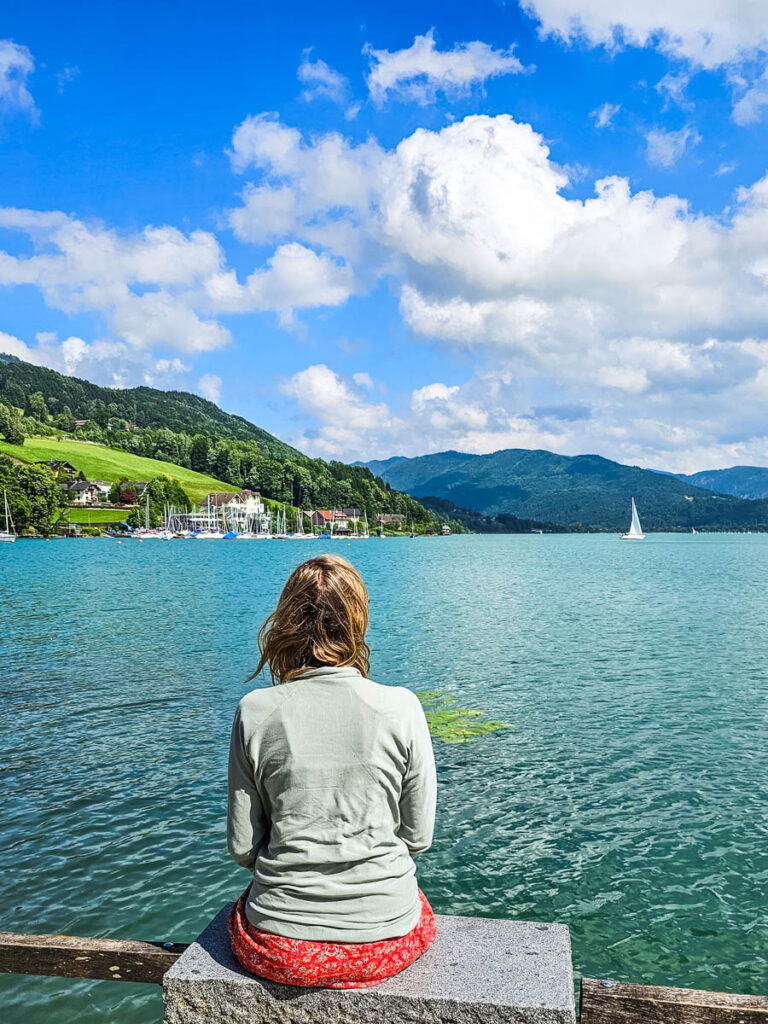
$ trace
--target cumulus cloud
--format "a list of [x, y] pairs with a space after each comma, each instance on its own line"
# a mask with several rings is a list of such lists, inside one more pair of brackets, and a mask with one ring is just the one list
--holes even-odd
[[624, 46], [655, 47], [674, 60], [684, 62], [688, 70], [669, 72], [655, 87], [665, 96], [666, 104], [690, 107], [684, 95], [692, 71], [725, 69], [733, 87], [735, 97], [734, 118], [738, 124], [750, 124], [763, 114], [768, 102], [764, 71], [768, 57], [768, 19], [764, 0], [709, 0], [702, 2], [687, 0], [650, 0], [640, 3], [635, 0], [522, 0], [523, 10], [540, 23], [540, 34], [554, 36], [567, 43], [582, 42], [614, 50]]
[[768, 21], [763, 0], [709, 0], [705, 4], [686, 0], [648, 0], [640, 4], [635, 0], [523, 0], [522, 5], [527, 13], [540, 22], [542, 33], [554, 35], [568, 42], [582, 39], [592, 44], [613, 47], [624, 44], [638, 46], [656, 45], [665, 52], [704, 68], [712, 68], [751, 58], [768, 49]]
[[137, 350], [173, 349], [186, 353], [210, 351], [228, 344], [231, 332], [214, 317], [223, 313], [275, 312], [285, 324], [292, 322], [294, 310], [341, 303], [349, 297], [355, 286], [352, 270], [340, 259], [294, 242], [278, 246], [272, 256], [241, 283], [226, 263], [225, 254], [214, 234], [200, 230], [186, 234], [173, 227], [148, 227], [139, 233], [121, 234], [100, 224], [89, 224], [63, 213], [0, 208], [0, 227], [26, 236], [33, 245], [33, 254], [16, 255], [0, 250], [0, 284], [11, 286], [32, 285], [39, 289], [49, 307], [71, 314], [98, 313], [114, 338]]
[[206, 283], [206, 290], [214, 309], [227, 312], [276, 311], [285, 319], [289, 319], [293, 311], [298, 309], [340, 305], [347, 300], [354, 290], [354, 279], [349, 267], [326, 253], [320, 255], [300, 243], [286, 243], [277, 248], [264, 267], [251, 274], [243, 285], [238, 282], [234, 270], [212, 276]]
[[425, 34], [415, 37], [412, 46], [396, 51], [378, 50], [367, 44], [363, 52], [369, 57], [371, 65], [366, 79], [371, 100], [379, 106], [390, 97], [426, 104], [433, 102], [439, 91], [450, 97], [464, 95], [477, 85], [481, 85], [490, 78], [510, 74], [517, 74], [526, 70], [513, 52], [513, 47], [503, 50], [497, 50], [480, 41], [461, 43], [448, 50], [437, 50], [433, 28]]
[[330, 458], [342, 452], [347, 453], [355, 449], [356, 440], [379, 429], [388, 434], [400, 428], [385, 403], [371, 403], [366, 397], [368, 381], [346, 380], [324, 364], [316, 364], [301, 371], [282, 383], [282, 392], [296, 401], [302, 411], [323, 426], [315, 439], [301, 438], [302, 444], [306, 439], [306, 449]]
[[6, 113], [23, 113], [33, 120], [37, 120], [38, 112], [31, 94], [27, 86], [27, 81], [35, 66], [34, 59], [29, 49], [10, 40], [0, 40], [0, 110]]
[[[457, 433], [411, 428], [420, 445], [481, 447], [527, 437], [562, 446], [600, 428], [615, 451], [637, 455], [641, 442], [661, 455], [662, 446], [692, 444], [697, 433], [672, 429], [684, 417], [709, 419], [714, 396], [740, 394], [743, 426], [749, 409], [757, 432], [756, 380], [766, 380], [761, 345], [768, 337], [768, 177], [737, 193], [735, 205], [717, 217], [694, 213], [683, 198], [632, 191], [628, 180], [612, 176], [595, 182], [593, 195], [585, 199], [567, 198], [568, 174], [552, 160], [544, 140], [527, 125], [503, 115], [469, 117], [437, 131], [418, 130], [388, 150], [370, 138], [360, 145], [335, 133], [309, 138], [274, 119], [251, 119], [237, 130], [232, 156], [244, 173], [258, 175], [258, 189], [280, 195], [281, 223], [270, 227], [276, 242], [310, 247], [354, 277], [358, 292], [386, 277], [398, 295], [402, 317], [415, 336], [469, 352], [487, 371], [482, 383], [525, 410], [510, 428], [501, 413], [478, 426], [487, 404], [425, 382], [406, 411], [376, 402], [375, 422], [395, 424], [375, 435], [394, 445], [399, 422], [422, 424], [422, 406], [436, 413], [431, 423], [461, 423]], [[588, 404], [593, 413], [585, 420], [532, 419], [533, 400], [513, 390], [506, 379], [556, 393], [562, 405]], [[354, 381], [340, 380], [328, 366], [321, 369], [326, 393], [351, 394], [356, 417], [365, 416], [366, 396]], [[248, 220], [249, 189], [242, 208], [231, 215], [242, 238], [264, 238], [257, 217]], [[340, 453], [345, 443], [337, 422], [310, 439]], [[631, 404], [632, 427], [616, 411]], [[710, 404], [696, 404], [702, 394]]]
[[8, 353], [35, 365], [48, 367], [64, 374], [78, 376], [102, 385], [124, 388], [139, 385], [168, 388], [186, 386], [190, 367], [177, 357], [157, 359], [149, 352], [135, 350], [123, 342], [103, 339], [89, 342], [78, 336], [69, 336], [60, 341], [55, 332], [37, 332], [35, 344], [29, 344], [16, 337], [0, 332], [0, 353]]
[[103, 315], [111, 331], [134, 348], [165, 345], [189, 352], [213, 349], [229, 342], [229, 332], [215, 321], [200, 318], [194, 308], [189, 291], [219, 270], [224, 257], [214, 236], [198, 230], [187, 236], [173, 227], [148, 228], [137, 234], [121, 235], [100, 225], [91, 225], [61, 213], [0, 208], [0, 227], [27, 235], [35, 247], [32, 255], [17, 256], [0, 251], [0, 283], [7, 285], [33, 285], [40, 289], [48, 306], [69, 313], [96, 312]]
[[677, 163], [689, 147], [698, 144], [701, 140], [699, 133], [689, 124], [676, 131], [656, 128], [649, 130], [646, 134], [646, 152], [649, 162], [661, 167], [668, 168]]
[[614, 104], [609, 102], [605, 102], [599, 107], [592, 111], [590, 115], [593, 119], [597, 128], [613, 128], [613, 121], [615, 117], [621, 109], [621, 104]]
[[[478, 454], [505, 448], [543, 448], [570, 455], [593, 451], [624, 462], [689, 473], [714, 465], [764, 463], [768, 455], [768, 436], [755, 406], [755, 378], [727, 373], [728, 384], [711, 394], [676, 391], [667, 403], [648, 403], [642, 370], [616, 366], [605, 385], [595, 380], [587, 389], [590, 399], [546, 406], [533, 403], [530, 388], [515, 374], [498, 366], [481, 369], [458, 386], [435, 382], [414, 390], [396, 405], [373, 400], [352, 389], [349, 382], [326, 366], [312, 366], [292, 377], [284, 391], [293, 398], [311, 427], [290, 439], [309, 454], [329, 458], [384, 458], [397, 454], [411, 456], [442, 450], [459, 450]], [[762, 388], [768, 366], [763, 345], [747, 342], [740, 354], [763, 374]], [[671, 423], [668, 418], [672, 402], [685, 406], [686, 418]], [[718, 369], [722, 353], [711, 353], [713, 368]], [[347, 416], [356, 424], [348, 429]], [[323, 399], [318, 402], [318, 385]]]

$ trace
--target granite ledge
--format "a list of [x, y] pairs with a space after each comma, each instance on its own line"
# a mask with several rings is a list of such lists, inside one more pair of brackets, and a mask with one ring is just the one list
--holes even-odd
[[228, 905], [219, 913], [164, 977], [165, 1024], [389, 1024], [576, 1024], [569, 932], [565, 925], [437, 915], [438, 936], [430, 950], [409, 968], [375, 988], [355, 990], [307, 989], [281, 985], [254, 977], [241, 969], [231, 953], [226, 924]]

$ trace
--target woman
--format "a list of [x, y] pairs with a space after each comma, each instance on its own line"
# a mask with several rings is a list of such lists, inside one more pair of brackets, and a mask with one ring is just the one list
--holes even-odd
[[261, 658], [255, 676], [267, 665], [276, 686], [250, 691], [239, 703], [232, 731], [229, 765], [228, 847], [234, 861], [253, 872], [253, 881], [234, 907], [229, 922], [233, 951], [243, 967], [260, 976], [291, 985], [352, 988], [372, 986], [404, 969], [428, 949], [435, 937], [434, 916], [416, 881], [413, 857], [431, 846], [436, 798], [435, 764], [427, 723], [418, 699], [406, 688], [380, 685], [368, 679], [368, 595], [360, 575], [344, 558], [323, 554], [302, 564], [292, 573], [273, 612], [258, 633]]

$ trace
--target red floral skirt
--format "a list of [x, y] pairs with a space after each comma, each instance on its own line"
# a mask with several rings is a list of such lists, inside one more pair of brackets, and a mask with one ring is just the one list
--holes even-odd
[[289, 938], [258, 930], [248, 922], [245, 913], [245, 904], [249, 889], [245, 890], [232, 908], [227, 922], [233, 953], [242, 967], [254, 975], [284, 984], [299, 986], [347, 989], [372, 987], [395, 975], [419, 958], [432, 944], [436, 935], [436, 923], [430, 904], [420, 889], [421, 916], [415, 927], [404, 936], [377, 941], [358, 943], [339, 943]]

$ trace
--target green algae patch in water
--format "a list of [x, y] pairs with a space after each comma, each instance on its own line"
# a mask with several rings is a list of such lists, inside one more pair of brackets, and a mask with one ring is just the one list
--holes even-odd
[[510, 725], [499, 720], [484, 719], [483, 712], [455, 707], [456, 697], [452, 694], [434, 690], [417, 692], [417, 696], [422, 703], [431, 736], [447, 743], [463, 743], [480, 736], [511, 728]]

